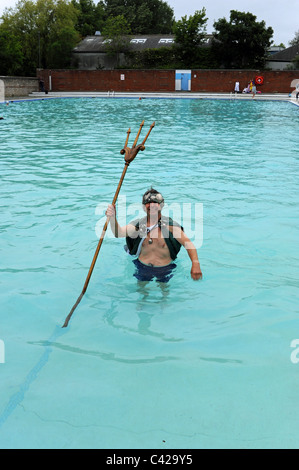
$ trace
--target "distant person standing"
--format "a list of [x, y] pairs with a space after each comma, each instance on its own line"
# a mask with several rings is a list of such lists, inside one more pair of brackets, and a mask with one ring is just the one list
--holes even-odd
[[39, 89], [41, 92], [45, 92], [44, 81], [41, 79], [39, 79]]
[[236, 81], [235, 84], [234, 92], [237, 93], [239, 93], [239, 81]]
[[254, 98], [256, 94], [256, 87], [255, 83], [253, 83], [252, 88], [252, 98]]

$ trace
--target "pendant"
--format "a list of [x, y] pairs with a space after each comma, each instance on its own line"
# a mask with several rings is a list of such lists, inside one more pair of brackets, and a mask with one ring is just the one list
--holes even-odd
[[154, 243], [153, 242], [152, 238], [149, 238], [148, 243], [150, 244]]

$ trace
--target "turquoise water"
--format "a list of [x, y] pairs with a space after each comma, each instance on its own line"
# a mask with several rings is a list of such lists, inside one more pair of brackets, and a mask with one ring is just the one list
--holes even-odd
[[[299, 365], [291, 360], [291, 341], [299, 337], [298, 309], [298, 172], [298, 108], [288, 103], [203, 100], [64, 99], [14, 103], [1, 108], [0, 134], [1, 138], [1, 229], [0, 278], [1, 311], [0, 338], [5, 346], [5, 362], [0, 363], [0, 448], [12, 448], [298, 448], [298, 409]], [[124, 143], [128, 126], [132, 129], [131, 144], [143, 118], [145, 122], [142, 138], [153, 121], [157, 123], [148, 140], [146, 148], [129, 167], [121, 192], [127, 203], [139, 203], [143, 192], [152, 185], [160, 190], [168, 203], [203, 204], [203, 243], [198, 249], [204, 280], [196, 282], [191, 279], [189, 258], [183, 248], [179, 254], [175, 276], [164, 290], [155, 281], [142, 288], [137, 286], [131, 259], [124, 253], [122, 241], [107, 234], [88, 288], [67, 329], [60, 328], [82, 289], [98, 240], [95, 227], [104, 220], [100, 210], [111, 202], [123, 168], [123, 157], [118, 153]]]

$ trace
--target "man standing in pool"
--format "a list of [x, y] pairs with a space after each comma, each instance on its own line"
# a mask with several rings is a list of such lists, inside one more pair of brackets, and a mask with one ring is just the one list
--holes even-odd
[[121, 228], [116, 217], [116, 211], [114, 205], [109, 205], [106, 212], [106, 216], [110, 218], [111, 229], [116, 238], [126, 237], [127, 246], [126, 247], [129, 254], [138, 256], [134, 261], [136, 268], [136, 273], [133, 275], [140, 281], [152, 281], [155, 277], [158, 282], [167, 282], [173, 275], [172, 271], [176, 266], [174, 261], [182, 245], [186, 249], [192, 264], [191, 269], [191, 275], [192, 279], [197, 280], [202, 279], [202, 274], [196, 248], [185, 234], [182, 227], [170, 218], [162, 216], [161, 212], [164, 205], [164, 198], [159, 192], [152, 188], [143, 195], [142, 204], [147, 215], [142, 219], [133, 221]]

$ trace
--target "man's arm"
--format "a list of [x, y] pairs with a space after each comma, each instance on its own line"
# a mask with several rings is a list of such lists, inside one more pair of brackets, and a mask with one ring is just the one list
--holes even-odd
[[183, 245], [187, 252], [192, 263], [191, 271], [191, 275], [192, 279], [197, 280], [202, 279], [202, 272], [200, 266], [200, 264], [198, 258], [197, 251], [194, 245], [186, 235], [183, 230], [179, 227], [175, 226], [171, 227], [168, 228], [172, 228], [172, 232], [174, 237]]
[[116, 238], [123, 238], [127, 236], [132, 236], [136, 231], [135, 232], [135, 228], [133, 225], [129, 224], [123, 227], [120, 226], [117, 220], [116, 215], [116, 210], [114, 205], [110, 204], [107, 209], [105, 214], [110, 220], [110, 225], [113, 233]]

